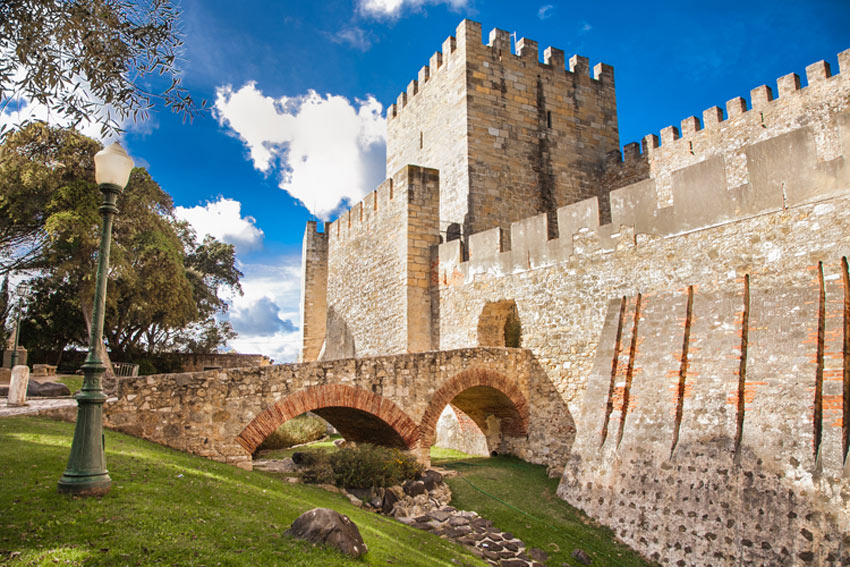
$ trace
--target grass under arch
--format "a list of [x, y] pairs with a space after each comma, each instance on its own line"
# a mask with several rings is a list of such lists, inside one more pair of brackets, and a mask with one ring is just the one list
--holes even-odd
[[[0, 564], [45, 566], [66, 565], [170, 565], [216, 566], [265, 565], [307, 566], [386, 565], [434, 567], [481, 566], [485, 564], [458, 546], [379, 515], [352, 507], [345, 498], [314, 487], [288, 484], [264, 473], [244, 471], [114, 432], [106, 431], [106, 459], [113, 482], [112, 492], [102, 498], [80, 499], [57, 494], [56, 486], [67, 462], [74, 425], [30, 417], [0, 418]], [[352, 560], [335, 551], [306, 544], [282, 535], [291, 523], [302, 512], [317, 507], [331, 507], [349, 516], [357, 525], [370, 550], [362, 560]]]

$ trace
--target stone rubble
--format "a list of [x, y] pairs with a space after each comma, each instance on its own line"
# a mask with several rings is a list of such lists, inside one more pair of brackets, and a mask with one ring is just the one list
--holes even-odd
[[[333, 489], [347, 498], [353, 505], [392, 517], [405, 524], [454, 541], [469, 548], [472, 553], [496, 567], [544, 567], [536, 559], [546, 554], [540, 550], [527, 548], [526, 544], [509, 532], [502, 532], [488, 520], [471, 511], [461, 511], [448, 505], [451, 499], [451, 492], [443, 476], [457, 474], [453, 471], [427, 470], [419, 479], [406, 482], [403, 486], [362, 489]], [[299, 467], [290, 459], [276, 460], [255, 461], [254, 468], [274, 472], [295, 472]]]

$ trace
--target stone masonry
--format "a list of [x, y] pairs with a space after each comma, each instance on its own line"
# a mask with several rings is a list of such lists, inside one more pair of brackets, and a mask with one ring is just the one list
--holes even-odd
[[[665, 565], [850, 565], [850, 489], [846, 455], [850, 449], [850, 144], [850, 49], [838, 55], [839, 74], [822, 61], [806, 67], [806, 84], [794, 73], [752, 90], [748, 100], [737, 97], [619, 150], [612, 68], [599, 64], [591, 79], [587, 59], [575, 55], [566, 71], [563, 54], [550, 48], [540, 64], [535, 42], [520, 40], [513, 54], [507, 34], [495, 29], [483, 46], [479, 24], [463, 22], [388, 112], [388, 171], [398, 171], [411, 162], [428, 169], [433, 194], [417, 198], [427, 211], [408, 209], [376, 231], [328, 253], [328, 303], [324, 358], [472, 348], [518, 340], [540, 370], [541, 381], [560, 401], [560, 411], [548, 417], [576, 425], [538, 443], [532, 426], [527, 431], [535, 452], [548, 442], [569, 452], [558, 494], [609, 526], [626, 542]], [[461, 392], [439, 397], [440, 411], [451, 402], [480, 425], [492, 414], [486, 401]], [[420, 289], [418, 275], [426, 254], [412, 247], [407, 226], [416, 221], [422, 247], [432, 244], [428, 286]], [[371, 207], [369, 198], [331, 225], [349, 225]], [[345, 331], [342, 343], [329, 327], [341, 318]], [[509, 332], [507, 321], [518, 319], [518, 328]]]
[[257, 367], [118, 379], [117, 400], [105, 406], [105, 422], [109, 427], [188, 452], [251, 469], [251, 454], [272, 431], [289, 419], [310, 410], [333, 424], [346, 439], [379, 443], [413, 449], [425, 462], [436, 435], [437, 421], [444, 407], [452, 401], [481, 427], [487, 428], [487, 420], [498, 419], [499, 434], [491, 439], [490, 451], [514, 454], [529, 461], [562, 468], [570, 451], [566, 441], [574, 437], [574, 425], [564, 404], [537, 365], [531, 353], [523, 349], [479, 348], [450, 351]]

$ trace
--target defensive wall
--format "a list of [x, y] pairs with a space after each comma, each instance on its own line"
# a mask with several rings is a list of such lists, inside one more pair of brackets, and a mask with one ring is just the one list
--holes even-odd
[[521, 349], [478, 348], [449, 351], [256, 367], [118, 379], [116, 399], [104, 407], [106, 426], [184, 451], [251, 469], [251, 455], [269, 434], [287, 420], [311, 410], [332, 424], [347, 439], [410, 448], [424, 461], [429, 461], [429, 449], [434, 443], [438, 418], [447, 404], [454, 404], [488, 433], [489, 450], [509, 454], [561, 470], [569, 453], [568, 441], [574, 438], [574, 425], [563, 402], [529, 351]]
[[[432, 246], [439, 242], [438, 222], [439, 178], [437, 171], [414, 166], [404, 166], [363, 200], [332, 223], [326, 224], [324, 233], [317, 232], [312, 224], [305, 234], [304, 288], [302, 299], [305, 325], [302, 361], [423, 351], [431, 349], [431, 308], [430, 279]], [[323, 334], [319, 325], [322, 320], [326, 321]], [[315, 347], [324, 342], [324, 349]]]
[[387, 111], [387, 172], [393, 172], [411, 162], [439, 170], [441, 178], [439, 210], [440, 230], [450, 238], [508, 224], [536, 213], [548, 212], [551, 219], [556, 208], [595, 195], [606, 195], [597, 180], [605, 164], [607, 155], [619, 147], [613, 68], [599, 62], [590, 77], [589, 59], [577, 55], [570, 58], [567, 70], [564, 51], [550, 47], [544, 50], [541, 63], [537, 42], [521, 37], [513, 51], [509, 32], [493, 28], [483, 45], [481, 23], [465, 20], [433, 56]]
[[626, 542], [666, 565], [850, 565], [850, 504], [845, 463], [850, 437], [850, 290], [847, 269], [850, 238], [850, 50], [838, 55], [841, 74], [832, 75], [824, 61], [808, 66], [806, 88], [795, 74], [778, 79], [778, 98], [766, 85], [752, 90], [750, 104], [740, 98], [695, 117], [625, 149], [623, 160], [613, 155], [602, 181], [610, 188], [610, 223], [600, 224], [600, 202], [594, 198], [557, 209], [556, 231], [545, 213], [500, 227], [439, 245], [433, 279], [434, 341], [442, 350], [497, 343], [482, 321], [497, 306], [514, 305], [521, 324], [521, 347], [530, 349], [575, 416], [577, 434], [558, 494], [610, 527]]

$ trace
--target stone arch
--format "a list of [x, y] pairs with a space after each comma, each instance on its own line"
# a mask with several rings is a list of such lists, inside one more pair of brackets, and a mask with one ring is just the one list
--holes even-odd
[[415, 422], [391, 400], [361, 388], [336, 384], [330, 384], [302, 389], [278, 401], [258, 415], [245, 428], [235, 440], [252, 454], [263, 440], [286, 421], [310, 410], [335, 426], [345, 438], [360, 442], [367, 441], [410, 449], [415, 447], [418, 440], [418, 429]]
[[478, 323], [478, 346], [489, 346], [519, 348], [521, 344], [521, 324], [515, 300], [503, 300], [495, 302], [487, 302], [481, 312]]
[[433, 395], [423, 415], [420, 425], [421, 438], [419, 444], [420, 448], [430, 448], [435, 440], [437, 422], [444, 408], [451, 403], [459, 408], [474, 421], [485, 432], [487, 427], [486, 419], [488, 415], [494, 415], [499, 419], [502, 433], [512, 437], [523, 437], [527, 435], [529, 415], [529, 406], [526, 398], [514, 382], [499, 372], [478, 368], [462, 371], [442, 385]]

